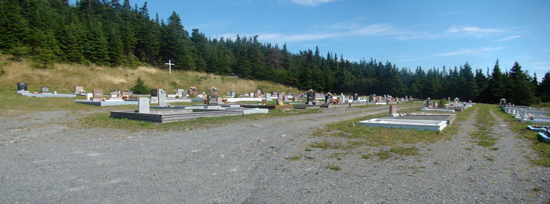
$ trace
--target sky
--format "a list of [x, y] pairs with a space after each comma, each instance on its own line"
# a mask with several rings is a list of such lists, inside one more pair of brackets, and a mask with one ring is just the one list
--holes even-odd
[[[152, 18], [158, 13], [160, 19], [166, 20], [174, 11], [181, 17], [183, 28], [191, 33], [192, 29], [197, 29], [208, 37], [217, 38], [223, 37], [235, 40], [237, 35], [251, 37], [257, 35], [260, 42], [265, 43], [278, 44], [281, 49], [286, 42], [288, 51], [297, 53], [301, 50], [315, 50], [317, 45], [322, 55], [326, 57], [328, 52], [336, 53], [351, 61], [375, 59], [384, 63], [388, 61], [400, 68], [404, 67], [414, 69], [419, 66], [424, 69], [461, 66], [468, 62], [474, 70], [478, 68], [492, 70], [498, 58], [501, 70], [510, 69], [516, 60], [531, 75], [536, 72], [540, 82], [545, 73], [550, 71], [550, 0], [494, 0], [457, 1], [365, 0], [158, 0], [148, 1], [147, 7]], [[142, 7], [147, 0], [130, 0], [132, 6]]]

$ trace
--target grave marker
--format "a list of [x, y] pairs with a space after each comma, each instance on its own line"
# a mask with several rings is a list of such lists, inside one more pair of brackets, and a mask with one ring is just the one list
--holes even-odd
[[207, 105], [210, 106], [217, 106], [218, 104], [218, 100], [219, 96], [215, 95], [208, 95], [207, 100]]
[[42, 86], [41, 89], [41, 93], [50, 93], [50, 88], [46, 86]]
[[27, 83], [22, 82], [18, 82], [20, 83], [17, 83], [17, 90], [20, 91], [27, 91]]
[[93, 89], [93, 97], [92, 101], [102, 101], [103, 97], [103, 90], [101, 89]]
[[82, 94], [84, 90], [84, 87], [82, 86], [75, 86], [74, 89], [74, 94]]
[[271, 97], [271, 93], [266, 93], [265, 98], [266, 96], [266, 103], [268, 101], [272, 101]]
[[158, 106], [161, 107], [166, 107], [167, 105], [167, 96], [166, 92], [160, 89], [158, 90], [160, 90], [158, 96]]
[[397, 105], [390, 105], [389, 108], [389, 115], [388, 113], [387, 117], [396, 117], [400, 115], [398, 114], [397, 113]]
[[151, 89], [151, 97], [157, 97], [158, 95], [158, 90], [156, 89]]
[[143, 97], [138, 99], [138, 113], [150, 113], [150, 103], [149, 98], [148, 98]]
[[170, 59], [168, 63], [164, 63], [168, 65], [169, 65], [169, 74], [171, 74], [171, 66], [176, 64], [171, 63], [171, 61]]
[[311, 88], [307, 93], [307, 99], [306, 104], [310, 105], [314, 105], [313, 104], [315, 100], [315, 94], [313, 90]]

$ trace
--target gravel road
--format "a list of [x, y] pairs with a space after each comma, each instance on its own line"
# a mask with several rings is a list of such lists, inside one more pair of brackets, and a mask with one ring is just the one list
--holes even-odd
[[[69, 111], [42, 112], [0, 119], [0, 202], [5, 203], [248, 203], [493, 203], [541, 203], [550, 196], [550, 169], [532, 166], [526, 157], [534, 153], [528, 147], [528, 142], [517, 139], [499, 117], [492, 133], [500, 138], [495, 146], [500, 149], [496, 151], [472, 144], [469, 134], [475, 127], [473, 118], [456, 124], [460, 126], [460, 131], [450, 139], [431, 144], [418, 144], [421, 155], [380, 161], [373, 159], [363, 159], [354, 154], [346, 155], [339, 160], [330, 156], [337, 150], [314, 149], [308, 153], [303, 150], [320, 138], [310, 137], [311, 133], [330, 123], [389, 111], [387, 106], [372, 106], [367, 108], [344, 108], [324, 109], [322, 113], [237, 122], [213, 128], [187, 131], [131, 131], [97, 128], [76, 128], [67, 126], [67, 121], [73, 121], [86, 114], [75, 114]], [[305, 153], [304, 158], [295, 162], [287, 158]], [[331, 164], [340, 166], [342, 170], [336, 171], [325, 168]], [[535, 193], [534, 188], [542, 190]]]

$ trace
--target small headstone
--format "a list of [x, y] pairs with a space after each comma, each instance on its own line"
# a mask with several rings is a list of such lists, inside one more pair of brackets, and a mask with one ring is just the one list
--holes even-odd
[[298, 94], [293, 94], [293, 102], [298, 102], [299, 98]]
[[151, 89], [151, 97], [157, 97], [158, 95], [158, 90], [156, 89]]
[[149, 98], [148, 98], [143, 97], [138, 99], [138, 113], [150, 113], [150, 102]]
[[257, 90], [256, 93], [258, 95], [262, 94], [262, 91], [261, 90]]
[[353, 96], [353, 101], [356, 102], [360, 99], [358, 99], [358, 95], [356, 92]]
[[50, 93], [50, 88], [46, 86], [42, 86], [41, 89], [41, 93]]
[[196, 97], [199, 97], [198, 89], [194, 86], [192, 86], [189, 90], [189, 95], [193, 95], [192, 94]]
[[27, 91], [27, 83], [22, 82], [18, 82], [20, 83], [17, 83], [17, 90], [20, 91]]
[[108, 100], [122, 100], [122, 97], [120, 95], [120, 91], [118, 90], [111, 90], [110, 95], [110, 99]]
[[306, 104], [312, 105], [315, 100], [315, 94], [311, 88], [307, 93], [307, 99]]
[[389, 108], [389, 114], [386, 116], [391, 117], [396, 117], [400, 115], [398, 114], [397, 113], [397, 105], [390, 105]]
[[75, 86], [74, 89], [74, 94], [82, 94], [84, 90], [83, 86]]
[[101, 101], [103, 98], [103, 90], [101, 89], [93, 89], [93, 97], [92, 101]]
[[231, 96], [230, 94], [231, 98], [234, 98], [236, 95], [236, 91], [233, 89], [231, 92]]
[[208, 95], [219, 96], [219, 92], [218, 92], [217, 88], [213, 87], [210, 89], [210, 94]]
[[122, 92], [122, 98], [124, 99], [128, 99], [130, 95], [131, 95], [129, 90], [126, 90]]
[[271, 97], [271, 93], [266, 93], [265, 98], [266, 96], [266, 101], [272, 101]]
[[325, 95], [325, 103], [329, 103], [333, 98], [332, 94], [330, 92], [326, 92], [328, 93]]

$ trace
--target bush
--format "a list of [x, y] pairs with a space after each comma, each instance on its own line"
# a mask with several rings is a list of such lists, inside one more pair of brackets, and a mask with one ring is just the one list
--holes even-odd
[[195, 94], [193, 93], [191, 93], [189, 97], [190, 98], [196, 98]]
[[448, 101], [444, 98], [440, 100], [439, 105], [441, 107], [445, 106], [448, 102], [446, 102]]
[[141, 77], [139, 77], [136, 79], [136, 83], [135, 86], [130, 89], [131, 90], [135, 93], [133, 94], [149, 94], [151, 90], [147, 85], [146, 86], [144, 80], [141, 79]]

